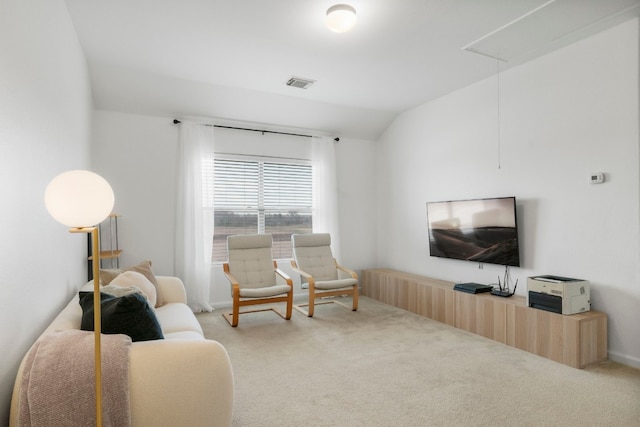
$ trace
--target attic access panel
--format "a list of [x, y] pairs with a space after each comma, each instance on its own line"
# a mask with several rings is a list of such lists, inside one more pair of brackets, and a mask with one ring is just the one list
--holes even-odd
[[530, 11], [467, 45], [462, 49], [508, 62], [538, 53], [553, 44], [564, 40], [575, 34], [589, 30], [632, 12], [640, 7], [640, 2], [636, 0], [621, 0], [591, 1], [583, 7], [575, 7], [574, 2], [563, 0], [548, 0]]

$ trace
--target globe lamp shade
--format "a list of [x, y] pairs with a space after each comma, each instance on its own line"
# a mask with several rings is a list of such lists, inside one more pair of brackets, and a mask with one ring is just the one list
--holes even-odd
[[55, 177], [48, 185], [45, 191], [45, 205], [51, 216], [61, 223], [71, 228], [83, 228], [95, 226], [108, 217], [114, 207], [114, 193], [108, 182], [98, 174], [84, 170], [71, 170], [63, 173]]
[[328, 28], [333, 31], [339, 33], [343, 33], [349, 31], [355, 26], [357, 19], [355, 10], [352, 6], [344, 4], [338, 4], [328, 8], [326, 16], [326, 23]]

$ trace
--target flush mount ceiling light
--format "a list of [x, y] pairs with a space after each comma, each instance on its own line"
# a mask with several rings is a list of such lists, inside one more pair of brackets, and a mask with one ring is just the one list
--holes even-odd
[[355, 26], [357, 18], [355, 9], [351, 6], [346, 4], [338, 4], [328, 8], [326, 16], [326, 23], [329, 29], [335, 32], [340, 33], [346, 32], [350, 30]]

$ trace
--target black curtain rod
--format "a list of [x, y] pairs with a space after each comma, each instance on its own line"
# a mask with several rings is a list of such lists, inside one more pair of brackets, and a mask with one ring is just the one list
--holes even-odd
[[[284, 135], [296, 136], [305, 137], [309, 137], [309, 138], [313, 137], [312, 135], [300, 134], [291, 133], [275, 131], [244, 128], [228, 126], [218, 125], [204, 124], [202, 125], [208, 126], [212, 126], [216, 128], [221, 128], [238, 130], [258, 132], [265, 133], [279, 134]], [[175, 119], [173, 121], [174, 124], [180, 124], [181, 120]], [[335, 138], [336, 141], [339, 141], [339, 138]]]

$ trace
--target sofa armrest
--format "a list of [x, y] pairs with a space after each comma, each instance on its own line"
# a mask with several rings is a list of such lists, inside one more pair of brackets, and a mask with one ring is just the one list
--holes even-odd
[[156, 276], [158, 287], [163, 299], [164, 303], [181, 303], [186, 304], [187, 300], [185, 286], [180, 278], [171, 276]]
[[213, 340], [158, 340], [134, 343], [130, 352], [130, 405], [132, 426], [230, 426], [232, 419], [234, 392], [233, 374], [228, 354], [222, 345]]

